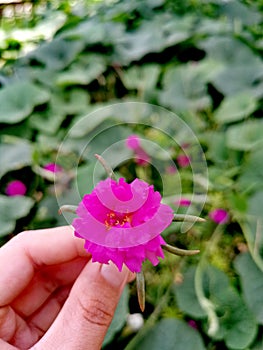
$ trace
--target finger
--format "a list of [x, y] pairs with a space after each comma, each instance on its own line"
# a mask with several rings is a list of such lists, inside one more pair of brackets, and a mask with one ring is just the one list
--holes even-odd
[[33, 277], [35, 272], [41, 267], [63, 263], [72, 260], [77, 257], [82, 256], [91, 257], [84, 249], [82, 240], [74, 237], [72, 228], [67, 226], [57, 228], [24, 232], [16, 236], [0, 249], [0, 285], [9, 287], [0, 289], [0, 306], [10, 303], [16, 297], [20, 294], [22, 290], [26, 287]]
[[50, 326], [58, 314], [68, 295], [72, 286], [65, 286], [56, 291], [36, 313], [26, 320], [14, 311], [12, 307], [8, 306], [0, 308], [0, 338], [13, 345], [18, 347], [20, 349], [27, 349], [36, 343], [38, 340], [46, 331]]
[[28, 325], [33, 332], [37, 334], [38, 339], [42, 337], [43, 335], [49, 328], [59, 313], [62, 307], [70, 292], [72, 285], [62, 287], [51, 295], [50, 297], [35, 314], [31, 315], [31, 317], [27, 319]]
[[0, 340], [0, 349], [3, 350], [17, 350], [19, 349], [7, 343], [1, 339]]
[[23, 317], [28, 317], [37, 311], [48, 299], [56, 290], [63, 286], [71, 284], [71, 286], [76, 279], [87, 262], [87, 259], [80, 257], [68, 262], [62, 264], [49, 266], [42, 269], [36, 273], [33, 278], [27, 286], [11, 304], [12, 308], [20, 315]]
[[120, 273], [114, 265], [103, 265], [89, 262], [85, 267], [76, 281], [64, 306], [52, 326], [38, 343], [38, 349], [53, 349], [60, 350], [64, 349], [64, 345], [67, 344], [67, 348], [73, 350], [100, 349], [108, 328], [111, 322], [119, 299], [124, 286], [129, 277], [129, 273], [126, 268]]

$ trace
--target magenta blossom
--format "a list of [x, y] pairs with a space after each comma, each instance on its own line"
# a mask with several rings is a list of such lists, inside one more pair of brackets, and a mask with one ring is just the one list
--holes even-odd
[[126, 144], [127, 148], [129, 148], [133, 150], [135, 150], [139, 148], [140, 146], [140, 140], [138, 136], [134, 134], [132, 134], [128, 136], [126, 140]]
[[147, 153], [141, 146], [140, 140], [138, 136], [134, 134], [131, 135], [130, 134], [126, 140], [126, 144], [127, 148], [131, 149], [135, 152], [134, 153], [135, 160], [138, 165], [145, 166], [149, 163], [151, 158], [150, 157]]
[[170, 165], [166, 167], [166, 173], [169, 174], [174, 174], [178, 171], [177, 170], [176, 166], [172, 165]]
[[198, 328], [197, 324], [195, 320], [189, 320], [188, 323], [189, 326], [194, 329], [198, 329]]
[[219, 208], [217, 208], [210, 212], [209, 215], [210, 219], [217, 223], [218, 224], [223, 224], [227, 222], [229, 218], [229, 215], [227, 211], [223, 209]]
[[190, 200], [186, 198], [182, 198], [178, 200], [174, 203], [177, 205], [183, 207], [187, 207], [191, 205], [191, 200]]
[[48, 171], [55, 173], [61, 172], [63, 169], [63, 168], [55, 163], [49, 163], [45, 165], [44, 164], [43, 168]]
[[27, 190], [27, 189], [24, 183], [18, 180], [14, 180], [10, 182], [9, 182], [5, 190], [6, 194], [9, 196], [15, 196], [19, 195], [24, 196]]
[[179, 166], [183, 168], [183, 167], [187, 167], [189, 166], [191, 162], [190, 157], [186, 156], [188, 155], [182, 154], [180, 155], [178, 155], [177, 159], [176, 159]]
[[149, 164], [151, 158], [150, 157], [142, 148], [138, 148], [135, 152], [135, 160], [138, 165], [144, 166], [148, 165], [148, 162]]
[[167, 205], [161, 203], [161, 195], [150, 185], [143, 181], [136, 179], [130, 184], [126, 183], [124, 179], [121, 179], [117, 182], [109, 178], [99, 182], [91, 193], [84, 196], [78, 207], [76, 212], [79, 217], [74, 219], [72, 225], [75, 230], [75, 235], [85, 240], [84, 248], [92, 254], [92, 261], [109, 264], [110, 259], [121, 270], [124, 263], [132, 272], [140, 272], [142, 263], [145, 259], [149, 259], [156, 266], [159, 262], [158, 258], [164, 258], [161, 246], [166, 244], [160, 234], [171, 222], [174, 216], [171, 208]]

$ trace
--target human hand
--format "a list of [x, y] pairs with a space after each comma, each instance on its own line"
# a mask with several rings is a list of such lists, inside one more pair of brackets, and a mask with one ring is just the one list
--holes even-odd
[[91, 255], [84, 250], [83, 241], [74, 237], [72, 229], [68, 226], [56, 228], [24, 232], [16, 236], [0, 249], [0, 350], [6, 350], [25, 349], [44, 350], [77, 350], [88, 349], [95, 350], [100, 349], [104, 338], [111, 321], [125, 283], [133, 279], [133, 275], [125, 267], [120, 273], [113, 264], [105, 265], [91, 262]]

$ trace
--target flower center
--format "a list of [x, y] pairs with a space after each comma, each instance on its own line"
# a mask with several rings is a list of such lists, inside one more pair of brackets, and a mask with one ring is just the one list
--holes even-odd
[[131, 214], [124, 214], [112, 212], [111, 212], [107, 214], [107, 217], [105, 221], [105, 225], [107, 229], [111, 229], [113, 227], [131, 227], [131, 225], [132, 219]]

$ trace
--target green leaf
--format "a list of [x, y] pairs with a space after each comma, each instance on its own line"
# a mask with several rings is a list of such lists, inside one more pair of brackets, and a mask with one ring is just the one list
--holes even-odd
[[87, 85], [97, 78], [99, 76], [106, 70], [106, 66], [104, 60], [101, 56], [97, 55], [87, 55], [85, 63], [79, 62], [71, 66], [69, 70], [60, 73], [56, 81], [56, 84], [63, 87], [73, 85]]
[[78, 166], [77, 172], [76, 185], [79, 193], [82, 198], [84, 194], [91, 193], [91, 192], [98, 181], [102, 179], [104, 177], [105, 173], [104, 169], [102, 167], [96, 168], [97, 171], [95, 172], [95, 156], [93, 160], [87, 165], [83, 165], [79, 167]]
[[263, 260], [262, 256], [263, 244], [263, 237], [261, 233], [263, 224], [262, 219], [262, 211], [261, 211], [263, 200], [263, 191], [254, 193], [256, 194], [248, 200], [248, 207], [246, 215], [244, 221], [244, 216], [239, 222], [241, 227], [249, 249], [249, 251], [254, 261], [260, 270], [263, 272]]
[[229, 151], [226, 146], [226, 137], [225, 132], [213, 131], [208, 131], [203, 134], [204, 138], [204, 143], [205, 141], [208, 145], [208, 149], [207, 153], [208, 159], [210, 159], [214, 162], [219, 162], [217, 163], [225, 164], [229, 156]]
[[262, 180], [263, 176], [263, 161], [262, 163], [263, 155], [263, 147], [256, 149], [248, 155], [248, 159], [242, 164], [241, 175], [239, 179], [238, 180], [238, 187], [247, 192], [251, 192], [257, 190], [263, 189], [263, 184]]
[[85, 44], [84, 42], [80, 41], [65, 40], [61, 38], [56, 38], [51, 41], [43, 44], [28, 56], [32, 58], [35, 58], [42, 63], [48, 68], [58, 70], [64, 69], [66, 67], [71, 63], [82, 50]]
[[[231, 36], [223, 35], [213, 35], [205, 39], [198, 44], [207, 52], [209, 58], [218, 61], [222, 62], [227, 67], [242, 66], [248, 68], [248, 63], [249, 61], [249, 66], [253, 66], [257, 68], [260, 66], [262, 67], [262, 63], [260, 57], [254, 53], [252, 49], [240, 40]], [[259, 74], [259, 71], [256, 73]]]
[[211, 59], [221, 64], [221, 69], [211, 76], [210, 82], [220, 91], [225, 95], [237, 94], [239, 92], [254, 88], [254, 84], [260, 77], [260, 73], [262, 70], [263, 65], [260, 57], [253, 52], [249, 46], [237, 39], [226, 35], [222, 36], [217, 35], [213, 35], [200, 42], [199, 46], [206, 51], [209, 59]]
[[140, 27], [133, 31], [126, 33], [121, 39], [117, 41], [115, 49], [115, 55], [121, 59], [126, 64], [132, 61], [141, 59], [144, 56], [152, 52], [160, 52], [165, 48], [183, 41], [189, 38], [193, 21], [193, 17], [187, 16], [180, 18], [181, 17], [172, 16], [166, 13], [165, 13], [154, 16], [151, 20], [152, 21], [144, 20], [140, 26]]
[[243, 119], [249, 116], [253, 112], [254, 112], [257, 107], [257, 101], [249, 91], [245, 92], [242, 92], [238, 94], [226, 97], [215, 112], [214, 114], [215, 120], [219, 123], [227, 123], [232, 122]]
[[227, 16], [230, 20], [234, 21], [238, 21], [238, 20], [244, 25], [251, 25], [259, 23], [262, 19], [259, 12], [257, 10], [256, 12], [256, 7], [254, 8], [251, 6], [243, 4], [241, 2], [234, 0], [235, 1], [225, 2], [220, 6], [220, 11], [222, 14]]
[[262, 219], [262, 215], [263, 197], [263, 190], [255, 192], [249, 199], [248, 206], [248, 214], [251, 215], [255, 216], [255, 218], [257, 218]]
[[122, 329], [126, 322], [126, 320], [129, 310], [128, 306], [129, 298], [129, 294], [127, 286], [123, 291], [122, 295], [120, 299], [112, 321], [107, 333], [104, 339], [103, 346], [104, 346], [111, 342], [116, 334], [117, 333]]
[[51, 134], [56, 134], [61, 124], [65, 117], [66, 116], [62, 114], [57, 112], [52, 111], [52, 109], [47, 109], [47, 110], [41, 113], [34, 113], [30, 116], [29, 120], [29, 124], [31, 128], [41, 131], [44, 133]]
[[92, 17], [94, 18], [89, 18], [72, 28], [61, 33], [61, 37], [64, 38], [73, 39], [77, 41], [81, 41], [88, 45], [102, 44], [106, 45], [113, 42], [118, 41], [118, 39], [122, 38], [124, 30], [124, 26], [122, 23], [106, 22], [101, 22], [98, 18]]
[[209, 302], [212, 303], [213, 307], [218, 319], [219, 327], [215, 334], [211, 334], [212, 338], [218, 340], [223, 339], [229, 349], [244, 349], [249, 346], [254, 339], [257, 331], [257, 326], [254, 317], [237, 292], [231, 285], [228, 278], [225, 273], [214, 267], [207, 264], [204, 270], [203, 287]]
[[160, 103], [164, 105], [172, 108], [176, 111], [185, 111], [189, 110], [196, 111], [205, 109], [209, 107], [211, 103], [210, 99], [206, 92], [206, 84], [207, 76], [202, 69], [200, 71], [198, 64], [195, 65], [189, 64], [171, 68], [166, 71], [163, 82], [164, 86], [163, 90], [159, 93], [159, 99]]
[[248, 306], [253, 313], [259, 324], [263, 325], [263, 305], [262, 301], [263, 289], [263, 273], [257, 266], [254, 262], [249, 253], [243, 253], [238, 256], [235, 261], [235, 267], [239, 274], [241, 278], [242, 288], [244, 295], [245, 300]]
[[262, 66], [257, 63], [256, 65], [249, 64], [249, 66], [246, 64], [238, 64], [236, 65], [226, 65], [224, 69], [223, 69], [217, 74], [213, 74], [211, 81], [214, 86], [222, 93], [227, 96], [234, 95], [242, 92], [247, 93], [245, 92], [250, 91], [251, 95], [257, 97], [258, 92], [256, 90], [259, 85], [256, 82], [259, 77], [258, 75], [260, 70], [262, 70]]
[[179, 309], [188, 315], [194, 318], [204, 318], [206, 315], [205, 311], [201, 307], [197, 298], [195, 291], [195, 268], [193, 267], [188, 269], [184, 275], [183, 282], [180, 284], [175, 285], [174, 290], [176, 297], [176, 299]]
[[1, 221], [0, 230], [0, 236], [3, 236], [12, 233], [12, 231], [15, 227], [16, 223], [16, 220], [26, 216], [30, 211], [34, 204], [34, 201], [30, 198], [22, 196], [17, 196], [11, 197], [0, 195], [0, 223]]
[[23, 142], [18, 142], [14, 144], [1, 144], [0, 147], [0, 162], [1, 166], [0, 171], [0, 178], [6, 173], [9, 171], [13, 170], [17, 170], [32, 163], [32, 152], [30, 144], [26, 142], [22, 141]]
[[141, 67], [135, 66], [131, 66], [127, 71], [122, 73], [121, 78], [124, 84], [127, 89], [138, 89], [139, 91], [143, 91], [152, 89], [156, 86], [159, 74], [160, 74], [160, 66], [156, 64], [146, 64]]
[[42, 104], [48, 101], [50, 96], [48, 92], [37, 86], [29, 82], [24, 81], [21, 81], [8, 85], [0, 90], [0, 101], [1, 109], [0, 118], [0, 122], [5, 123], [11, 124], [19, 122], [28, 117], [33, 110], [35, 106]]
[[205, 348], [201, 337], [199, 333], [184, 322], [180, 320], [172, 318], [167, 318], [162, 320], [142, 334], [139, 333], [133, 340], [131, 344], [129, 344], [124, 350], [143, 350], [147, 349], [156, 350], [174, 350], [176, 347], [176, 350], [193, 350], [193, 346], [195, 350], [205, 350]]
[[226, 132], [227, 143], [227, 147], [238, 150], [245, 151], [253, 150], [263, 145], [263, 140], [262, 136], [263, 132], [263, 120], [250, 120], [245, 123], [234, 125], [228, 128]]

